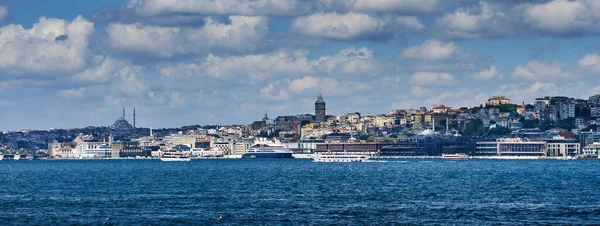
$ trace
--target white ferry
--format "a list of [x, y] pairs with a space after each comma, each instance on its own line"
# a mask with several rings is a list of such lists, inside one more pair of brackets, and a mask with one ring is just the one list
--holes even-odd
[[3, 160], [4, 156], [3, 154], [0, 154], [0, 161]]
[[161, 161], [169, 161], [167, 162], [174, 161], [191, 161], [191, 159], [189, 153], [176, 152], [166, 151], [168, 152], [164, 152], [160, 158]]
[[163, 161], [169, 162], [176, 161], [191, 161], [191, 153], [190, 148], [184, 145], [177, 145], [172, 149], [168, 150], [164, 152], [160, 155], [160, 160]]
[[20, 154], [15, 154], [13, 158], [13, 160], [20, 160], [20, 156], [21, 158]]
[[326, 155], [318, 154], [313, 160], [313, 162], [366, 162], [370, 161], [368, 156], [364, 155]]
[[442, 159], [445, 160], [466, 160], [468, 159], [468, 155], [464, 153], [458, 153], [454, 154], [442, 154]]

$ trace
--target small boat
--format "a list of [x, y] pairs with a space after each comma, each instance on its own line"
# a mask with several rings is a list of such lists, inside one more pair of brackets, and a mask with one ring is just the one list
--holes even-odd
[[458, 153], [454, 154], [442, 154], [442, 159], [445, 160], [466, 160], [468, 159], [468, 155], [464, 153]]
[[368, 156], [364, 155], [354, 155], [348, 154], [344, 155], [324, 154], [326, 155], [320, 154], [313, 159], [313, 162], [366, 162], [370, 161]]

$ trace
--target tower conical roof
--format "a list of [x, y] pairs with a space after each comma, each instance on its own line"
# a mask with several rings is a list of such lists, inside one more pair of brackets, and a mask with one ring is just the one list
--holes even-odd
[[325, 102], [322, 95], [322, 93], [320, 90], [318, 97], [317, 96], [317, 101], [315, 102]]

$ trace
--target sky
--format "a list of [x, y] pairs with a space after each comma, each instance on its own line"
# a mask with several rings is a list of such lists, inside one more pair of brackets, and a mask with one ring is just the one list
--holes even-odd
[[122, 108], [126, 107], [126, 119], [131, 121], [132, 109], [136, 108], [138, 127], [164, 128], [196, 124], [247, 124], [262, 118], [265, 113], [271, 116], [314, 113], [314, 102], [321, 89], [327, 105], [327, 114], [337, 115], [343, 113], [382, 114], [394, 110], [444, 104], [456, 108], [484, 104], [490, 96], [505, 95], [515, 103], [531, 103], [538, 96], [559, 95], [585, 99], [600, 92], [600, 42], [600, 1], [594, 0], [229, 0], [115, 0], [93, 1], [69, 0], [0, 0], [0, 131], [27, 129], [73, 128], [110, 125], [121, 116]]

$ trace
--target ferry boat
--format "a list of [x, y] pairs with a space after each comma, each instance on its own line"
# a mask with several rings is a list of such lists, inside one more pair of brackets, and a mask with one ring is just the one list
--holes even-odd
[[3, 154], [0, 154], [0, 161], [3, 160], [4, 156]]
[[266, 158], [273, 159], [289, 158], [293, 158], [293, 153], [276, 140], [272, 141], [269, 141], [265, 139], [258, 139], [246, 152], [246, 153], [242, 155], [242, 158], [262, 159]]
[[468, 159], [468, 155], [464, 153], [458, 153], [454, 154], [442, 154], [442, 159], [445, 160], [466, 160]]
[[313, 160], [313, 162], [366, 162], [370, 161], [368, 156], [364, 155], [344, 155], [324, 154], [326, 155], [318, 154]]
[[15, 154], [13, 158], [13, 160], [20, 160], [20, 156], [21, 158], [20, 154]]
[[178, 152], [174, 151], [167, 151], [162, 154], [160, 158], [161, 161], [169, 161], [167, 162], [174, 161], [191, 161], [191, 159], [189, 153]]

